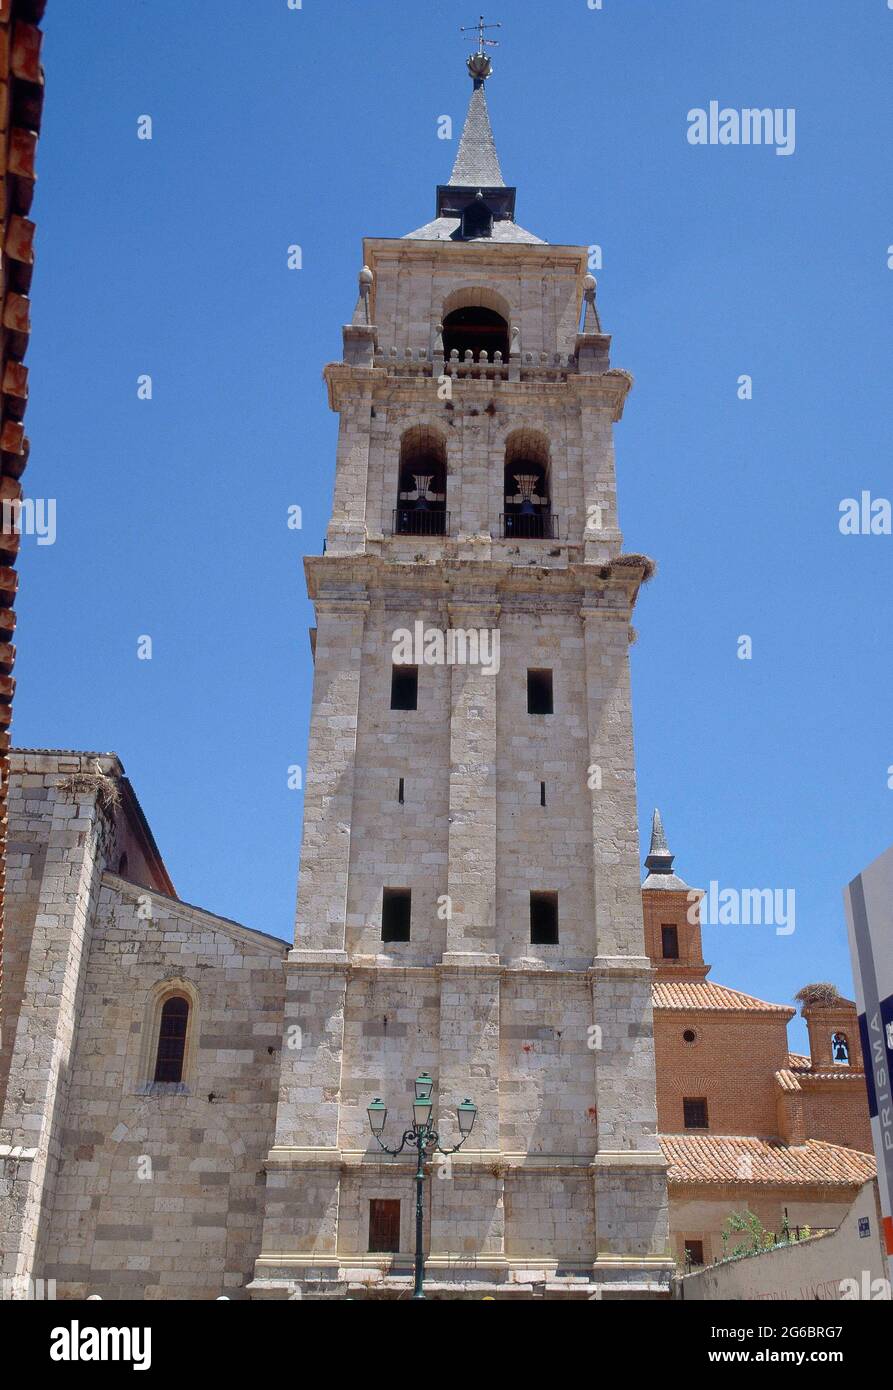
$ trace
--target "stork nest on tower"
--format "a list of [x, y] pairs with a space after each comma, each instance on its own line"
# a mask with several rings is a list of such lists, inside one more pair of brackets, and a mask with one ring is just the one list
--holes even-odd
[[842, 997], [834, 984], [827, 982], [819, 982], [806, 985], [795, 994], [794, 1000], [802, 1005], [802, 1010], [814, 1005], [832, 1005], [838, 1002]]

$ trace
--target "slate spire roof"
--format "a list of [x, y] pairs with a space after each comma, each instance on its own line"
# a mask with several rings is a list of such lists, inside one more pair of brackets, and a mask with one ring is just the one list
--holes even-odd
[[475, 78], [467, 115], [449, 185], [453, 187], [505, 187], [489, 115], [483, 78]]
[[651, 841], [649, 853], [645, 860], [645, 867], [648, 871], [648, 875], [642, 888], [664, 891], [686, 890], [688, 886], [673, 870], [674, 856], [669, 849], [659, 809], [655, 808], [653, 813]]
[[467, 66], [474, 86], [449, 183], [438, 186], [435, 219], [407, 235], [406, 239], [436, 241], [491, 241], [501, 243], [544, 244], [541, 239], [517, 225], [514, 220], [516, 189], [504, 181], [490, 119], [484, 83], [493, 71], [488, 55], [480, 52], [469, 56]]

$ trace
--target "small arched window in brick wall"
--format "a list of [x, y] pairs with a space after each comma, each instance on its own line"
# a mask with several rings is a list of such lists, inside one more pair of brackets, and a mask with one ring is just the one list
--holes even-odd
[[154, 1075], [154, 1082], [177, 1083], [182, 1081], [189, 1013], [189, 1003], [186, 998], [177, 995], [168, 998], [162, 1006]]
[[843, 1032], [838, 1031], [832, 1034], [831, 1044], [832, 1050], [832, 1059], [836, 1065], [846, 1066], [850, 1066], [850, 1050], [847, 1035]]

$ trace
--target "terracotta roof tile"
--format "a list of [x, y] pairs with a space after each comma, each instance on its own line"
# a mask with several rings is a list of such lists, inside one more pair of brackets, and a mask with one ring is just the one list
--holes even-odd
[[803, 1145], [787, 1146], [749, 1137], [701, 1135], [661, 1135], [658, 1140], [669, 1165], [668, 1182], [680, 1184], [730, 1183], [751, 1183], [761, 1185], [783, 1185], [858, 1186], [877, 1175], [873, 1156], [822, 1141], [808, 1140]]
[[828, 1081], [851, 1082], [855, 1081], [864, 1084], [864, 1074], [861, 1070], [850, 1068], [841, 1067], [835, 1070], [813, 1071], [798, 1074], [801, 1081]]
[[653, 1007], [660, 1009], [695, 1010], [699, 1009], [773, 1012], [793, 1017], [795, 1010], [787, 1006], [770, 1003], [749, 995], [709, 981], [657, 981], [652, 986]]

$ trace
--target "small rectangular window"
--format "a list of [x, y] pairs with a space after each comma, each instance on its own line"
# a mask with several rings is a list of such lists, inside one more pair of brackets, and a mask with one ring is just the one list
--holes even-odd
[[662, 954], [664, 959], [679, 959], [678, 930], [675, 925], [662, 925], [661, 929], [662, 943]]
[[370, 1253], [400, 1253], [400, 1201], [388, 1199], [371, 1199], [369, 1205], [369, 1239], [368, 1248]]
[[392, 668], [391, 697], [391, 710], [413, 711], [417, 710], [418, 692], [418, 668], [414, 666], [401, 665], [395, 664]]
[[404, 804], [404, 779], [400, 777], [398, 787], [398, 801], [400, 804]]
[[410, 940], [411, 906], [411, 890], [399, 888], [384, 888], [382, 902], [382, 927], [381, 938], [383, 942], [405, 942]]
[[691, 1267], [704, 1266], [704, 1257], [703, 1240], [686, 1239], [684, 1243], [686, 1260], [687, 1265]]
[[540, 786], [540, 804], [542, 807], [546, 807], [546, 785], [544, 781], [541, 781]]
[[553, 674], [551, 670], [537, 670], [529, 669], [527, 675], [528, 714], [547, 715], [553, 713]]
[[530, 892], [530, 944], [550, 945], [559, 943], [558, 927], [558, 894], [553, 892]]
[[706, 1098], [683, 1098], [684, 1124], [685, 1129], [708, 1129], [708, 1107]]

